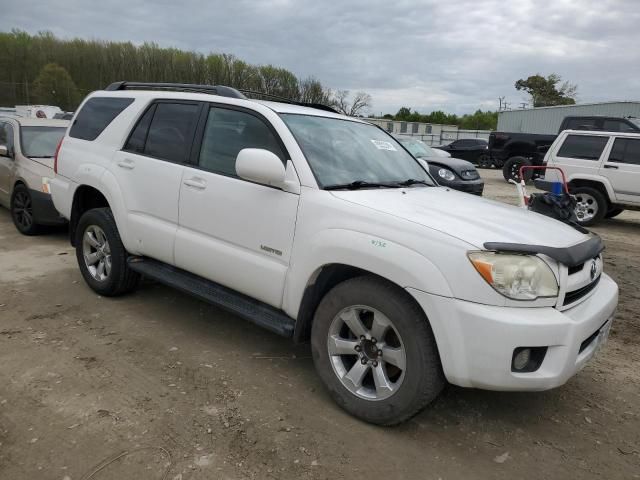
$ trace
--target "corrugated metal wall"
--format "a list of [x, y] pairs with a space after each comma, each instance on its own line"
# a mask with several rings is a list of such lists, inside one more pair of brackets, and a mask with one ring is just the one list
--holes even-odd
[[630, 116], [640, 118], [640, 102], [609, 102], [605, 103], [550, 107], [543, 107], [531, 109], [518, 110], [499, 112], [497, 131], [524, 133], [551, 134], [557, 133], [562, 121], [566, 116], [585, 115], [593, 115], [619, 117], [626, 117]]

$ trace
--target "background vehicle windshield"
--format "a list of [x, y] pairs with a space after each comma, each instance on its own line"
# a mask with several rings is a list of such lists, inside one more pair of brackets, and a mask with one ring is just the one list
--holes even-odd
[[432, 149], [421, 141], [417, 140], [401, 140], [400, 141], [411, 154], [418, 158], [425, 157], [434, 157], [439, 156]]
[[292, 132], [306, 157], [321, 187], [345, 184], [360, 181], [375, 183], [394, 183], [414, 179], [433, 185], [433, 181], [415, 159], [410, 155], [391, 137], [373, 125], [341, 119], [295, 114], [282, 114], [281, 116]]
[[58, 144], [64, 135], [66, 128], [62, 127], [29, 126], [21, 128], [21, 139], [22, 153], [28, 157], [53, 157], [55, 153]]

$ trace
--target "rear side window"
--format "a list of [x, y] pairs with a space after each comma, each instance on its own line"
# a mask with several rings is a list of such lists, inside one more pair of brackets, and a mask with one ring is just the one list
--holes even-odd
[[77, 115], [69, 132], [69, 136], [72, 137], [90, 141], [95, 140], [114, 119], [127, 107], [135, 100], [133, 98], [95, 97], [88, 100]]
[[608, 160], [610, 162], [633, 164], [640, 165], [640, 139], [618, 138], [615, 141]]
[[194, 133], [197, 122], [200, 105], [196, 104], [176, 103], [167, 103], [163, 102], [157, 104], [149, 128], [143, 153], [150, 156], [174, 162], [182, 163], [187, 161], [190, 153]]
[[599, 130], [596, 125], [596, 119], [590, 118], [571, 118], [566, 123], [566, 129], [571, 130]]
[[608, 137], [600, 136], [572, 135], [568, 135], [557, 154], [558, 157], [570, 158], [597, 161], [600, 157], [608, 141]]
[[237, 155], [243, 148], [257, 148], [269, 150], [284, 161], [285, 156], [275, 136], [266, 124], [256, 116], [244, 112], [219, 108], [210, 108], [202, 142], [199, 160], [200, 167], [213, 172], [235, 177], [237, 176], [235, 166]]

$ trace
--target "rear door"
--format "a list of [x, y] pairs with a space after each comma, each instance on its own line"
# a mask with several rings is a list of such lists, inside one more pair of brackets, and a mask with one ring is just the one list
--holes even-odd
[[603, 164], [601, 169], [600, 174], [608, 178], [614, 190], [617, 201], [640, 204], [640, 138], [630, 138], [616, 137], [614, 141], [607, 159]]
[[179, 227], [176, 238], [175, 253], [176, 265], [180, 267], [276, 307], [281, 306], [285, 280], [290, 258], [298, 205], [299, 195], [271, 187], [250, 182], [237, 177], [235, 165], [238, 153], [245, 148], [260, 148], [269, 150], [278, 156], [289, 170], [288, 175], [296, 176], [284, 145], [268, 121], [254, 111], [223, 105], [212, 105], [203, 114], [202, 129], [197, 146], [197, 165], [185, 167], [180, 195]]
[[181, 180], [185, 164], [189, 161], [196, 126], [202, 104], [198, 102], [162, 100], [152, 103], [138, 121], [123, 149], [116, 154], [110, 167], [119, 184], [125, 205], [130, 237], [139, 253], [174, 265], [174, 243], [178, 220], [178, 206]]

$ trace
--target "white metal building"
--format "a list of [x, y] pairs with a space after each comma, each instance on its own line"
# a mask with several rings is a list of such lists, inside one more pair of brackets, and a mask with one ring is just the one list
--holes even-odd
[[475, 138], [479, 138], [488, 139], [490, 131], [476, 130], [460, 130], [457, 125], [451, 125], [435, 124], [415, 122], [399, 121], [381, 118], [369, 118], [363, 119], [375, 124], [395, 135], [406, 135], [418, 137], [426, 143], [430, 145], [439, 145], [446, 144], [458, 139]]
[[507, 132], [545, 134], [556, 134], [565, 116], [590, 116], [595, 115], [600, 116], [640, 118], [640, 101], [623, 101], [621, 102], [606, 102], [561, 106], [541, 107], [499, 112], [497, 130]]

